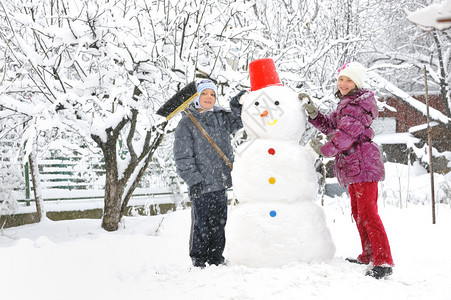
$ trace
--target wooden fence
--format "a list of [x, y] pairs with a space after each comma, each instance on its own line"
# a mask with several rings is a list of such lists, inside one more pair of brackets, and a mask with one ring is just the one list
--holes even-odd
[[[89, 158], [77, 156], [66, 157], [58, 156], [45, 157], [38, 160], [40, 182], [44, 201], [78, 200], [97, 199], [103, 199], [104, 195], [105, 172], [103, 158], [95, 155]], [[176, 183], [178, 179], [176, 175], [170, 176], [162, 170], [155, 164], [151, 164], [142, 181], [136, 190], [132, 198], [151, 196], [149, 197], [174, 195], [174, 189], [166, 183], [172, 181]], [[19, 180], [22, 182], [15, 182], [12, 193], [15, 199], [19, 202], [25, 202], [28, 206], [34, 199], [33, 188], [30, 171], [27, 163], [23, 166], [19, 163], [13, 163], [11, 158], [4, 154], [1, 159], [2, 167], [11, 169], [10, 173], [21, 174]], [[9, 178], [0, 178], [0, 185]], [[0, 189], [0, 203], [4, 200]]]
[[[45, 211], [48, 218], [52, 220], [62, 220], [82, 218], [101, 218], [103, 212], [105, 172], [102, 157], [95, 156], [89, 157], [72, 156], [70, 157], [54, 156], [38, 159], [39, 174]], [[5, 228], [37, 222], [37, 216], [34, 204], [33, 186], [28, 166], [14, 161], [11, 150], [6, 151], [4, 146], [0, 151], [0, 211], [0, 228]], [[180, 179], [174, 174], [168, 173], [155, 163], [151, 163], [146, 174], [130, 200], [125, 215], [154, 215], [176, 210], [180, 206], [186, 206], [187, 195], [180, 193]], [[3, 200], [13, 198], [19, 202], [19, 208], [14, 211], [2, 208]], [[172, 181], [173, 185], [167, 185]]]

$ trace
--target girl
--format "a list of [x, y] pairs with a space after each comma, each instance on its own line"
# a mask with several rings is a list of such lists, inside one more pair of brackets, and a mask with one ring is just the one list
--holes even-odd
[[[194, 266], [204, 268], [207, 263], [217, 265], [224, 263], [223, 253], [225, 245], [225, 226], [227, 218], [227, 201], [226, 190], [232, 184], [230, 167], [226, 164], [218, 153], [189, 117], [185, 114], [177, 126], [175, 133], [175, 138], [173, 151], [175, 159], [177, 172], [189, 187], [189, 194], [192, 206], [192, 221], [189, 253]], [[211, 80], [203, 80], [196, 84], [199, 95], [193, 102], [188, 109], [231, 162], [233, 159], [233, 153], [230, 135], [242, 127], [241, 116], [241, 106], [238, 100], [242, 93], [233, 98], [230, 103], [231, 111], [227, 111], [214, 105], [217, 99], [217, 87]]]
[[362, 88], [366, 69], [359, 63], [351, 62], [346, 64], [338, 70], [338, 90], [334, 95], [340, 99], [337, 109], [329, 115], [323, 115], [310, 100], [309, 96], [305, 94], [299, 94], [299, 99], [303, 100], [303, 106], [309, 116], [308, 121], [322, 132], [332, 138], [320, 150], [325, 157], [335, 157], [334, 172], [341, 186], [348, 187], [351, 203], [352, 215], [356, 222], [362, 245], [362, 253], [355, 259], [347, 258], [351, 263], [368, 264], [372, 262], [373, 267], [365, 274], [379, 279], [392, 274], [393, 262], [388, 239], [377, 209], [378, 187], [378, 181], [384, 180], [385, 174], [382, 156], [376, 144], [372, 141], [374, 133], [371, 127], [372, 122], [378, 115], [378, 108], [372, 91]]

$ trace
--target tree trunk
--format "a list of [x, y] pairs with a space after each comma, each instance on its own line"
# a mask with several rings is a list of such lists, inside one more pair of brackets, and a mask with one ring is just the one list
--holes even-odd
[[105, 183], [104, 208], [102, 223], [102, 228], [108, 231], [116, 231], [118, 228], [120, 220], [120, 215], [122, 196], [126, 181], [120, 180], [119, 179], [117, 160], [117, 143], [118, 135], [113, 133], [114, 131], [110, 129], [107, 133], [108, 138], [106, 143], [100, 143], [104, 155], [106, 176]]
[[449, 84], [446, 80], [446, 68], [443, 56], [441, 42], [436, 32], [434, 32], [433, 35], [437, 47], [437, 51], [439, 66], [439, 71], [440, 77], [439, 81], [440, 87], [440, 91], [446, 112], [447, 116], [451, 118], [451, 111], [447, 97], [449, 90]]
[[102, 228], [108, 231], [116, 231], [119, 225], [121, 217], [120, 210], [121, 212], [121, 206], [122, 196], [124, 189], [124, 184], [117, 180], [117, 174], [114, 174], [111, 169], [107, 169], [106, 180], [105, 185], [104, 208], [104, 212], [102, 222]]
[[31, 152], [28, 157], [32, 180], [35, 199], [36, 208], [37, 212], [38, 222], [42, 221], [43, 218], [46, 218], [43, 201], [42, 194], [42, 189], [40, 185], [41, 184], [39, 174], [39, 169], [38, 169], [36, 144], [34, 144]]
[[[131, 116], [124, 117], [115, 128], [107, 128], [106, 133], [107, 139], [105, 143], [99, 135], [90, 135], [102, 150], [105, 161], [105, 168], [106, 174], [104, 204], [104, 210], [102, 222], [102, 228], [108, 231], [117, 231], [122, 215], [133, 192], [138, 185], [148, 166], [156, 149], [157, 149], [163, 139], [165, 126], [167, 125], [167, 121], [161, 123], [153, 127], [146, 135], [141, 155], [137, 154], [133, 145], [136, 129], [138, 110], [132, 109]], [[126, 140], [127, 149], [130, 156], [130, 160], [126, 162], [127, 164], [123, 174], [119, 174], [117, 148], [118, 141], [121, 130], [123, 130], [126, 124], [130, 125]], [[132, 177], [136, 169], [144, 159], [144, 164], [138, 172], [136, 179]], [[138, 98], [141, 92], [139, 88], [135, 87], [134, 98]], [[130, 187], [126, 192], [126, 187], [132, 179]], [[124, 191], [126, 193], [124, 198]]]
[[129, 189], [126, 193], [121, 208], [121, 218], [124, 213], [130, 199], [134, 191], [138, 186], [138, 185], [145, 173], [152, 159], [154, 153], [161, 143], [163, 139], [164, 135], [164, 130], [168, 122], [165, 122], [156, 127], [153, 127], [152, 131], [156, 136], [153, 143], [149, 147], [149, 151], [145, 159], [144, 164], [139, 171], [137, 175]]

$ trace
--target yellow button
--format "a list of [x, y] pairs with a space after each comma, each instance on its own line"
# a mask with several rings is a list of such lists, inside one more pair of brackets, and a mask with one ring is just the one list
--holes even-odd
[[269, 182], [270, 184], [274, 184], [276, 181], [274, 177], [270, 177], [272, 178], [269, 178]]

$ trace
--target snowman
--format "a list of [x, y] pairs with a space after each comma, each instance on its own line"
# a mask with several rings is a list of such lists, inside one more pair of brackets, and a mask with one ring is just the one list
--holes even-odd
[[227, 257], [230, 264], [240, 264], [255, 267], [277, 267], [293, 262], [307, 262], [328, 260], [334, 256], [335, 248], [326, 221], [323, 209], [312, 201], [316, 198], [318, 188], [313, 156], [307, 149], [299, 145], [299, 141], [305, 129], [306, 116], [297, 97], [297, 93], [281, 84], [272, 59], [266, 58], [253, 61], [249, 66], [251, 89], [242, 99], [242, 119], [244, 128], [248, 136], [248, 140], [239, 146], [236, 152], [232, 174], [234, 194], [239, 203], [231, 209], [228, 220], [227, 235]]

